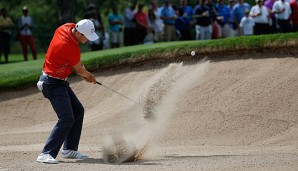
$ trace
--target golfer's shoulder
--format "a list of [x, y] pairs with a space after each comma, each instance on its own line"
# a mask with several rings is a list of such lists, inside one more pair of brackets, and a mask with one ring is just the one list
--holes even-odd
[[58, 36], [53, 39], [49, 48], [49, 49], [54, 50], [60, 53], [68, 54], [72, 54], [72, 53], [80, 51], [78, 45], [74, 43], [74, 41], [69, 38], [70, 37], [64, 34], [63, 34], [59, 36]]
[[68, 23], [59, 27], [56, 31], [54, 37], [52, 41], [58, 43], [62, 45], [60, 46], [73, 46], [77, 47], [78, 46], [78, 42], [72, 33], [72, 29], [76, 26], [75, 25], [74, 23]]

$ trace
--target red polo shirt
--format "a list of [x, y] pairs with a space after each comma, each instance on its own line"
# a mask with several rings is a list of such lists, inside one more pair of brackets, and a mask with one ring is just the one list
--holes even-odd
[[43, 68], [43, 71], [47, 74], [53, 77], [61, 78], [62, 79], [66, 78], [70, 75], [72, 71], [72, 67], [76, 65], [80, 60], [80, 52], [79, 43], [72, 33], [72, 28], [74, 28], [76, 24], [72, 23], [68, 23], [61, 26], [56, 30], [52, 40], [47, 51], [45, 60]]
[[292, 0], [290, 3], [290, 5], [292, 12], [291, 18], [294, 25], [298, 25], [298, 5], [296, 1], [297, 0]]
[[[134, 19], [139, 21], [141, 23], [147, 26], [148, 25], [147, 21], [147, 17], [146, 13], [142, 12], [138, 12], [134, 15]], [[136, 27], [139, 28], [143, 28], [143, 26], [140, 26], [138, 23]]]

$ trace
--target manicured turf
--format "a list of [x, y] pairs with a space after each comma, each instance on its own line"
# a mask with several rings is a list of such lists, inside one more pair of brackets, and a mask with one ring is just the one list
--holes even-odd
[[[235, 51], [241, 49], [273, 48], [280, 47], [286, 47], [289, 45], [298, 45], [298, 33], [289, 33], [287, 34], [264, 35], [260, 36], [241, 37], [204, 41], [182, 41], [163, 43], [158, 43], [146, 45], [140, 45], [92, 52], [82, 53], [82, 59], [84, 64], [87, 69], [95, 70], [106, 65], [126, 63], [130, 63], [136, 59], [143, 60], [149, 60], [156, 55], [171, 54], [170, 56], [174, 58], [188, 54], [193, 50], [197, 50], [197, 54], [204, 53], [212, 53], [218, 51]], [[35, 61], [17, 62], [18, 61], [22, 61], [22, 55], [11, 55], [10, 59], [11, 63], [7, 64], [0, 64], [0, 89], [8, 89], [26, 86], [35, 84], [40, 74], [44, 59], [43, 60], [44, 54], [39, 54], [39, 59]]]

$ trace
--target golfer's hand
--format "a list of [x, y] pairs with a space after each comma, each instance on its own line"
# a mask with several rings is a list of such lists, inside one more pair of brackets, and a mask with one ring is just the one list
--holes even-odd
[[92, 83], [96, 84], [96, 80], [95, 76], [91, 73], [89, 72], [88, 76], [87, 77], [83, 77], [85, 80], [86, 81], [90, 83]]
[[94, 75], [85, 69], [84, 65], [81, 62], [81, 60], [79, 63], [74, 66], [73, 67], [74, 71], [83, 78], [85, 79], [85, 81], [96, 84], [96, 80]]

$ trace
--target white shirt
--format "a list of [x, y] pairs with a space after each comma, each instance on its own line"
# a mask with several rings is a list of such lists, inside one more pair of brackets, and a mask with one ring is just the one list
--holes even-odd
[[158, 9], [154, 10], [155, 19], [154, 20], [150, 20], [148, 14], [147, 16], [148, 26], [152, 28], [153, 28], [153, 29], [155, 33], [160, 32], [164, 31], [163, 30], [163, 22], [160, 18], [161, 14], [161, 8], [156, 8]]
[[163, 22], [161, 18], [160, 19], [162, 7], [159, 8], [157, 8], [154, 12], [156, 19], [156, 24], [155, 22], [156, 25], [154, 30], [156, 31], [154, 32], [162, 32], [163, 30]]
[[273, 5], [272, 11], [275, 12], [281, 12], [284, 8], [284, 12], [280, 13], [276, 13], [275, 15], [277, 19], [280, 19], [285, 20], [289, 19], [290, 16], [292, 12], [290, 6], [288, 2], [284, 2], [280, 0], [276, 1], [275, 1]]
[[267, 8], [266, 7], [262, 5], [262, 7], [258, 6], [260, 5], [256, 5], [252, 7], [249, 14], [251, 16], [255, 14], [257, 14], [261, 12], [261, 15], [256, 17], [253, 17], [253, 19], [255, 23], [260, 23], [267, 24], [269, 23], [268, 16], [269, 18], [269, 13]]
[[136, 12], [137, 12], [136, 10], [132, 10], [129, 8], [127, 8], [124, 13], [124, 27], [127, 28], [134, 28], [135, 26], [135, 22], [132, 21]]
[[253, 28], [255, 24], [255, 23], [252, 17], [249, 16], [249, 17], [244, 16], [241, 20], [240, 23], [240, 25], [238, 25], [242, 28], [243, 28], [244, 35], [253, 35]]
[[[32, 17], [28, 16], [23, 16], [20, 18], [20, 22], [21, 26], [19, 27], [23, 27], [26, 23], [27, 24], [31, 27], [33, 26], [33, 21]], [[32, 35], [32, 32], [30, 28], [23, 28], [20, 32], [21, 35]]]

